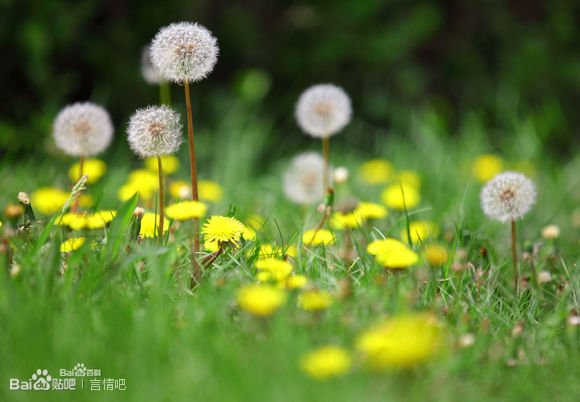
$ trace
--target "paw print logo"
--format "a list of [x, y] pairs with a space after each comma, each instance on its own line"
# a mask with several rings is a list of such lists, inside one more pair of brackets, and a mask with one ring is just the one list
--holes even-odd
[[32, 375], [31, 380], [33, 384], [33, 389], [43, 391], [50, 390], [50, 382], [52, 378], [48, 373], [47, 369], [41, 370], [43, 369], [39, 369]]
[[87, 370], [84, 364], [82, 363], [78, 363], [74, 366], [73, 371], [75, 376], [83, 377], [86, 376]]

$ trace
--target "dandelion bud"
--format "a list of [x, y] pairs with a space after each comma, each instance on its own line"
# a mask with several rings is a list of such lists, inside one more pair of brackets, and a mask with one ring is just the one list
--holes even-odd
[[312, 152], [307, 152], [297, 156], [291, 161], [291, 165], [284, 174], [283, 181], [284, 192], [287, 198], [296, 203], [303, 204], [310, 204], [322, 201], [324, 197], [323, 184], [323, 172], [324, 160], [319, 154]]
[[144, 217], [142, 216], [146, 213], [145, 212], [144, 208], [140, 207], [136, 207], [133, 212], [133, 216], [138, 217]]
[[558, 238], [560, 233], [558, 226], [554, 225], [548, 225], [542, 229], [542, 237], [547, 240], [552, 240]]
[[146, 108], [137, 110], [131, 117], [127, 131], [128, 133], [128, 141], [132, 150], [141, 158], [145, 158], [171, 154], [177, 151], [182, 140], [181, 135], [182, 126], [181, 126], [179, 114], [172, 109], [164, 105], [165, 106], [150, 106]]
[[548, 271], [541, 271], [538, 275], [538, 281], [541, 283], [547, 283], [551, 281], [552, 280], [551, 275], [552, 274]]
[[333, 176], [334, 182], [338, 184], [343, 183], [347, 181], [349, 177], [349, 172], [347, 168], [342, 166], [335, 169], [334, 168]]
[[113, 133], [113, 126], [109, 114], [103, 107], [89, 102], [77, 103], [66, 107], [56, 116], [53, 126], [53, 135], [57, 146], [67, 154], [74, 156], [90, 156], [95, 155], [105, 150], [109, 145], [112, 139]]
[[19, 192], [17, 198], [17, 199], [21, 204], [25, 205], [29, 205], [30, 203], [30, 199], [27, 193], [23, 192]]
[[524, 175], [520, 173], [508, 171], [496, 175], [484, 186], [480, 194], [481, 204], [484, 213], [492, 219], [502, 222], [514, 221], [523, 217], [531, 208], [535, 202], [536, 192], [534, 183]]
[[198, 81], [206, 77], [214, 68], [219, 51], [216, 38], [204, 27], [196, 23], [181, 22], [171, 24], [161, 29], [154, 38], [150, 48], [152, 64], [157, 68], [164, 79], [178, 83]]
[[295, 116], [299, 125], [304, 132], [314, 137], [319, 137], [323, 138], [335, 134], [341, 130], [350, 122], [352, 111], [350, 98], [342, 88], [331, 84], [320, 84], [311, 87], [304, 91], [300, 97], [296, 105]]

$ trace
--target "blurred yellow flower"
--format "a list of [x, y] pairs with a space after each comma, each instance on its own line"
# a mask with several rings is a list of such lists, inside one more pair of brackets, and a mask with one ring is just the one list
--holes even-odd
[[262, 216], [255, 214], [253, 214], [248, 217], [246, 221], [248, 225], [249, 226], [253, 229], [257, 231], [262, 230], [263, 227], [266, 221]]
[[397, 315], [389, 318], [383, 323], [361, 334], [357, 340], [356, 345], [357, 350], [362, 354], [370, 368], [377, 370], [394, 369], [406, 369], [411, 368], [425, 361], [436, 353], [442, 342], [443, 331], [436, 318], [430, 314], [422, 313]]
[[[153, 237], [158, 234], [159, 218], [159, 214], [148, 212], [143, 215], [141, 222], [140, 235], [145, 238], [149, 237]], [[164, 219], [163, 232], [167, 231], [169, 227], [169, 222]]]
[[503, 171], [504, 167], [504, 161], [499, 157], [495, 155], [489, 154], [485, 154], [478, 157], [473, 161], [472, 166], [472, 173], [479, 182], [484, 183], [488, 181], [492, 178], [497, 174]]
[[140, 199], [145, 201], [151, 200], [153, 196], [154, 190], [146, 187], [142, 187], [137, 184], [131, 182], [124, 185], [120, 187], [117, 194], [120, 201], [126, 201], [132, 197], [133, 195], [138, 194]]
[[223, 191], [222, 187], [218, 184], [212, 181], [199, 181], [198, 184], [199, 199], [205, 200], [213, 202], [217, 202], [221, 200], [223, 196]]
[[358, 228], [362, 226], [364, 222], [364, 218], [359, 214], [355, 211], [348, 213], [336, 212], [331, 216], [329, 224], [334, 229], [340, 230], [346, 228]]
[[421, 182], [420, 175], [414, 171], [407, 170], [398, 172], [393, 182], [398, 185], [402, 184], [404, 188], [409, 187], [413, 187], [420, 190]]
[[32, 195], [31, 202], [33, 209], [47, 215], [55, 212], [61, 208], [69, 197], [70, 194], [60, 189], [51, 187], [38, 188]]
[[171, 205], [166, 208], [166, 214], [169, 218], [174, 219], [180, 221], [187, 220], [195, 218], [200, 218], [205, 216], [207, 210], [207, 206], [201, 202], [193, 201], [181, 201]]
[[244, 229], [244, 225], [234, 217], [217, 216], [213, 214], [205, 223], [202, 230], [202, 234], [204, 235], [206, 241], [214, 241], [220, 243], [235, 242], [239, 240]]
[[425, 245], [423, 249], [423, 253], [426, 259], [430, 266], [437, 267], [444, 266], [449, 261], [450, 255], [448, 249], [444, 246], [440, 244], [434, 243], [430, 243]]
[[83, 245], [85, 241], [85, 237], [72, 237], [74, 238], [70, 238], [62, 243], [61, 242], [60, 248], [60, 252], [65, 253], [71, 252], [78, 249]]
[[237, 302], [240, 307], [251, 314], [257, 316], [269, 316], [283, 304], [286, 299], [286, 295], [284, 291], [273, 286], [261, 284], [255, 285], [248, 285], [241, 288], [237, 294]]
[[331, 306], [333, 302], [333, 298], [331, 294], [325, 291], [324, 292], [316, 289], [303, 292], [299, 297], [298, 302], [298, 306], [307, 311], [318, 311], [326, 309]]
[[110, 210], [100, 210], [102, 211], [97, 211], [93, 214], [85, 213], [65, 213], [57, 223], [57, 224], [67, 226], [74, 230], [89, 229], [96, 229], [105, 227], [105, 225], [113, 220], [116, 215], [116, 211]]
[[2, 221], [0, 221], [0, 229], [2, 226]]
[[362, 164], [359, 169], [359, 175], [363, 181], [369, 184], [379, 184], [386, 183], [394, 172], [394, 168], [391, 162], [387, 160], [381, 159], [373, 159], [375, 160], [370, 160]]
[[402, 248], [394, 248], [388, 252], [376, 254], [375, 258], [376, 262], [381, 265], [388, 268], [395, 269], [401, 269], [406, 268], [417, 263], [418, 259], [419, 259], [417, 253], [416, 253], [407, 247]]
[[[163, 173], [166, 175], [170, 175], [174, 173], [178, 170], [179, 166], [179, 160], [176, 156], [172, 155], [162, 155], [161, 157]], [[152, 157], [145, 159], [144, 163], [146, 168], [158, 174], [158, 162], [157, 157]]]
[[366, 202], [359, 202], [354, 212], [359, 215], [364, 219], [384, 219], [387, 215], [387, 209], [382, 205], [374, 203]]
[[403, 248], [407, 248], [406, 244], [398, 240], [390, 238], [385, 238], [387, 239], [375, 240], [368, 244], [367, 249], [368, 253], [373, 255], [384, 254], [390, 252], [394, 249]]
[[351, 365], [351, 358], [348, 352], [342, 348], [334, 346], [325, 346], [312, 351], [301, 359], [301, 367], [308, 375], [317, 380], [323, 380], [343, 374], [348, 371]]
[[244, 228], [242, 232], [242, 235], [244, 239], [250, 241], [255, 239], [256, 237], [256, 232], [252, 229], [249, 227], [244, 225]]
[[172, 182], [169, 186], [169, 192], [171, 196], [175, 199], [179, 198], [181, 200], [189, 198], [192, 199], [191, 192], [191, 184], [185, 181], [179, 180]]
[[[87, 183], [90, 184], [97, 182], [105, 173], [107, 168], [106, 163], [99, 159], [89, 158], [84, 161], [83, 168], [83, 174], [88, 176]], [[72, 182], [76, 182], [80, 177], [80, 161], [71, 166], [68, 173], [69, 177]]]
[[[427, 239], [437, 237], [440, 233], [440, 229], [438, 225], [432, 222], [428, 221], [416, 221], [414, 222], [410, 222], [409, 227], [410, 236], [413, 243], [422, 243]], [[401, 232], [401, 238], [407, 241], [408, 239], [407, 233], [407, 229], [403, 228]]]
[[137, 169], [129, 173], [128, 183], [132, 184], [136, 186], [146, 188], [151, 191], [156, 191], [159, 187], [159, 178], [157, 174], [145, 169]]
[[403, 188], [398, 184], [393, 184], [384, 190], [381, 197], [383, 202], [387, 207], [404, 211], [405, 205], [408, 210], [417, 206], [420, 201], [420, 194], [416, 187], [403, 184]]
[[287, 289], [300, 289], [305, 287], [308, 282], [308, 279], [303, 275], [292, 275], [285, 279], [286, 280], [284, 284]]
[[303, 243], [308, 246], [329, 245], [334, 244], [335, 240], [334, 236], [329, 230], [323, 229], [319, 229], [317, 233], [315, 229], [311, 229], [304, 232], [303, 237]]
[[289, 276], [293, 269], [292, 265], [286, 261], [274, 258], [261, 258], [263, 259], [258, 259], [255, 263], [256, 268], [261, 271], [268, 272], [273, 280], [278, 281], [284, 280]]

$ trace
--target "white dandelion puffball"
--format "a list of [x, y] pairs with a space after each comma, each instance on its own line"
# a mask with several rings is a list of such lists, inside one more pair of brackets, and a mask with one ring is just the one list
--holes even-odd
[[149, 46], [143, 47], [141, 62], [141, 69], [142, 75], [144, 79], [147, 83], [154, 84], [158, 84], [164, 80], [156, 66], [152, 64], [151, 59], [151, 55]]
[[112, 139], [114, 129], [108, 112], [101, 106], [88, 102], [71, 104], [61, 110], [55, 119], [53, 125], [53, 136], [57, 146], [67, 154], [74, 156], [93, 156], [105, 150], [109, 145]]
[[506, 171], [508, 172], [499, 173], [486, 183], [481, 192], [480, 197], [482, 208], [485, 214], [491, 218], [500, 222], [505, 222], [520, 219], [529, 211], [535, 202], [536, 194], [535, 186], [533, 182], [521, 173]]
[[216, 38], [204, 27], [196, 23], [181, 22], [171, 24], [161, 29], [152, 41], [150, 48], [152, 63], [166, 80], [178, 83], [199, 81], [207, 76], [213, 69], [217, 61], [219, 51]]
[[299, 204], [310, 204], [322, 201], [325, 193], [323, 181], [324, 159], [318, 153], [312, 152], [308, 152], [296, 156], [292, 159], [291, 164], [285, 172], [283, 176], [283, 186], [284, 192], [287, 198], [292, 201]]
[[312, 86], [302, 93], [296, 105], [295, 116], [298, 124], [304, 132], [314, 137], [319, 137], [323, 138], [335, 134], [341, 130], [350, 122], [352, 111], [350, 98], [342, 88], [331, 84], [322, 84]]
[[137, 110], [130, 118], [128, 129], [128, 141], [132, 150], [141, 158], [146, 158], [175, 153], [178, 149], [182, 141], [182, 127], [179, 114], [169, 107], [164, 105], [162, 106], [150, 106], [146, 108]]

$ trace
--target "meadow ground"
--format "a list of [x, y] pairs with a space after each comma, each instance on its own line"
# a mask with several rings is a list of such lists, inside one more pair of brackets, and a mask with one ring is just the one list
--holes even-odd
[[[429, 238], [412, 243], [420, 261], [396, 273], [384, 269], [365, 249], [371, 240], [389, 236], [406, 242], [406, 213], [390, 208], [387, 216], [350, 230], [334, 230], [336, 243], [321, 248], [302, 244], [302, 231], [315, 227], [322, 216], [315, 206], [300, 208], [285, 199], [280, 178], [292, 155], [285, 155], [285, 144], [271, 144], [271, 123], [236, 108], [226, 112], [219, 126], [197, 133], [200, 177], [218, 182], [224, 190], [220, 201], [209, 203], [207, 216], [232, 214], [246, 224], [255, 213], [266, 219], [254, 240], [244, 242], [240, 249], [224, 252], [204, 273], [202, 284], [193, 291], [189, 290], [191, 221], [173, 222], [169, 240], [162, 247], [152, 239], [134, 240], [132, 212], [137, 204], [147, 207], [145, 200], [118, 201], [117, 193], [132, 170], [143, 166], [122, 145], [102, 155], [108, 166], [105, 176], [87, 189], [95, 201], [92, 208], [117, 210], [116, 218], [104, 229], [76, 231], [50, 223], [51, 216], [36, 212], [39, 222], [16, 235], [9, 220], [3, 215], [0, 287], [0, 401], [104, 400], [111, 401], [243, 401], [536, 400], [575, 401], [580, 397], [580, 327], [577, 320], [580, 287], [579, 250], [580, 155], [560, 161], [546, 155], [529, 124], [514, 119], [514, 128], [492, 149], [481, 126], [465, 125], [450, 136], [433, 113], [419, 113], [408, 122], [406, 133], [391, 133], [357, 122], [333, 139], [332, 164], [349, 168], [349, 180], [335, 185], [337, 205], [349, 198], [378, 203], [387, 184], [371, 185], [361, 179], [358, 166], [371, 159], [388, 158], [398, 171], [411, 170], [419, 174], [421, 202], [408, 211], [409, 221], [428, 220], [440, 228]], [[473, 178], [471, 167], [475, 158], [496, 148], [509, 168], [522, 169], [536, 182], [538, 197], [533, 208], [517, 226], [523, 284], [520, 294], [514, 295], [509, 225], [490, 221], [481, 210], [479, 194], [483, 185]], [[255, 317], [240, 307], [236, 295], [241, 286], [256, 283], [258, 248], [265, 243], [285, 249], [296, 246], [295, 256], [288, 257], [294, 273], [306, 276], [309, 287], [329, 292], [333, 303], [320, 311], [307, 311], [297, 303], [305, 289], [284, 290], [286, 301], [268, 317]], [[422, 311], [439, 324], [437, 348], [409, 367], [374, 371], [359, 346], [360, 335], [382, 319]], [[73, 160], [52, 156], [0, 161], [0, 207], [15, 202], [19, 190], [32, 194], [40, 187], [53, 186], [71, 190], [67, 171]], [[101, 371], [101, 378], [125, 379], [126, 390], [90, 391], [87, 376], [84, 391], [9, 391], [9, 378], [27, 379], [40, 368], [57, 377], [61, 368], [71, 369], [78, 363]], [[349, 368], [321, 381], [304, 372], [301, 362], [308, 353], [327, 344], [341, 347], [351, 357]], [[451, 253], [441, 267], [430, 267], [424, 255], [424, 244], [436, 241]], [[87, 240], [78, 250], [61, 254], [60, 245], [66, 238], [83, 235]], [[189, 180], [186, 146], [180, 150], [181, 167], [169, 179]], [[372, 151], [358, 148], [356, 139], [369, 134], [377, 138]], [[542, 229], [551, 223], [559, 226], [559, 238], [542, 238]], [[418, 346], [404, 342], [419, 334], [404, 334], [401, 349], [411, 355]], [[537, 280], [540, 272], [550, 272], [550, 281]], [[273, 157], [267, 166], [262, 162], [268, 153]], [[318, 150], [319, 142], [313, 141], [311, 149]]]

